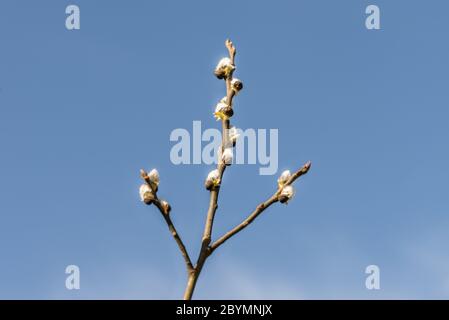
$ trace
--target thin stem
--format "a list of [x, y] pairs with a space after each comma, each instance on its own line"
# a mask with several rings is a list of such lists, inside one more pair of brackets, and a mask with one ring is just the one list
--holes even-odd
[[166, 222], [170, 232], [171, 233], [179, 248], [184, 259], [188, 274], [190, 274], [193, 272], [194, 268], [187, 250], [183, 242], [172, 221], [170, 215], [170, 207], [166, 205], [163, 205], [162, 201], [158, 198], [157, 193], [157, 186], [150, 179], [146, 171], [141, 169], [141, 176], [144, 181], [148, 184], [153, 192], [153, 197], [152, 202], [159, 210], [161, 214]]
[[[220, 188], [220, 186], [213, 188], [210, 192], [210, 200], [202, 239], [202, 243], [196, 266], [189, 277], [184, 296], [184, 299], [190, 300], [192, 296], [199, 276], [206, 260], [211, 253], [209, 245], [211, 241], [214, 220], [216, 211], [218, 207], [218, 199]], [[229, 146], [228, 131], [230, 127], [230, 123], [229, 119], [222, 119], [222, 140], [221, 149], [223, 154], [225, 148]], [[225, 80], [226, 82], [226, 96], [227, 98], [226, 103], [232, 107], [232, 104], [235, 93], [231, 85], [233, 73], [232, 70]], [[236, 50], [229, 38], [225, 43], [228, 50], [231, 63], [234, 64]], [[218, 163], [217, 167], [220, 181], [222, 181], [223, 175], [227, 165], [223, 163], [222, 159], [218, 159]]]
[[273, 196], [256, 207], [256, 208], [245, 220], [221, 237], [211, 245], [211, 253], [230, 238], [245, 228], [250, 224], [264, 211], [274, 203], [278, 201], [277, 196], [273, 194]]
[[162, 205], [161, 206], [160, 200], [156, 198], [154, 202], [155, 204], [158, 208], [163, 217], [166, 222], [170, 232], [175, 240], [180, 250], [185, 262], [187, 269], [187, 271], [189, 274], [193, 271], [194, 267], [193, 266], [187, 250], [181, 238], [174, 225], [168, 212], [166, 212]]
[[[245, 228], [250, 224], [263, 212], [269, 207], [273, 204], [279, 201], [278, 199], [279, 195], [282, 190], [280, 187], [271, 197], [257, 206], [256, 208], [245, 220], [221, 237], [210, 246], [210, 254], [230, 238], [238, 233]], [[311, 162], [307, 162], [303, 167], [296, 171], [286, 183], [285, 185], [290, 185], [297, 179], [308, 172], [311, 166]]]
[[[210, 244], [211, 238], [213, 225], [216, 209], [217, 211], [218, 205], [218, 197], [220, 188], [218, 187], [217, 187], [210, 191], [210, 197], [209, 206], [206, 219], [205, 227], [202, 240], [202, 243], [206, 245], [206, 246]], [[222, 179], [223, 173], [225, 169], [224, 165], [218, 167], [220, 180]]]
[[203, 244], [200, 253], [197, 264], [194, 270], [190, 273], [184, 295], [184, 300], [191, 300], [197, 281], [205, 263], [207, 259], [211, 252], [209, 246]]
[[185, 300], [191, 300], [194, 290], [195, 289], [199, 274], [199, 272], [192, 272], [189, 276], [187, 283], [187, 284], [183, 298]]

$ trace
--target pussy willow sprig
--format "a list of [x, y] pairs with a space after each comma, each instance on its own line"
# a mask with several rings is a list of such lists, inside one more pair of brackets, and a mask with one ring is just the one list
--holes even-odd
[[210, 195], [209, 205], [202, 237], [200, 253], [194, 265], [184, 244], [171, 219], [171, 205], [158, 197], [158, 190], [160, 181], [159, 172], [155, 169], [148, 172], [142, 169], [140, 175], [144, 181], [139, 190], [141, 201], [148, 205], [154, 205], [162, 215], [171, 233], [179, 248], [184, 259], [188, 277], [186, 288], [184, 294], [184, 299], [191, 300], [198, 279], [206, 261], [221, 245], [247, 227], [263, 212], [272, 205], [278, 202], [287, 204], [293, 197], [295, 192], [292, 184], [300, 177], [308, 172], [311, 166], [309, 161], [292, 174], [288, 169], [280, 175], [277, 181], [277, 187], [272, 196], [259, 204], [251, 214], [239, 224], [213, 242], [212, 237], [213, 225], [218, 204], [219, 192], [222, 186], [222, 179], [226, 168], [233, 163], [233, 149], [239, 136], [236, 128], [230, 125], [230, 121], [234, 114], [234, 98], [243, 88], [243, 82], [232, 75], [236, 69], [235, 63], [236, 49], [231, 40], [226, 40], [225, 44], [229, 56], [221, 59], [214, 70], [214, 75], [219, 79], [225, 81], [226, 89], [226, 95], [217, 104], [213, 115], [222, 125], [222, 139], [217, 161], [217, 167], [208, 174], [204, 184]]

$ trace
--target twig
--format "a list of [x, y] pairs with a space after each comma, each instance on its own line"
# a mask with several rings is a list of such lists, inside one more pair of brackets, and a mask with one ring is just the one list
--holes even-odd
[[[201, 251], [205, 251], [211, 240], [213, 223], [214, 221], [215, 213], [218, 207], [218, 197], [220, 186], [219, 186], [210, 190], [210, 202], [207, 215], [205, 227], [202, 240], [203, 246]], [[227, 119], [222, 119], [222, 143], [221, 147], [223, 152], [228, 143], [228, 131], [230, 127], [230, 121]], [[232, 90], [231, 85], [233, 70], [226, 78], [227, 100], [227, 104], [232, 107], [232, 102], [234, 95], [234, 90]], [[228, 49], [230, 58], [232, 64], [234, 64], [236, 50], [231, 41], [229, 39], [224, 43]], [[219, 178], [221, 182], [226, 166], [220, 159], [219, 159], [218, 163], [217, 168], [219, 172]], [[202, 256], [200, 253], [200, 259]]]
[[[210, 254], [226, 241], [230, 238], [238, 233], [245, 228], [250, 224], [264, 211], [273, 204], [279, 201], [278, 199], [281, 189], [278, 189], [270, 198], [258, 205], [254, 211], [242, 222], [231, 230], [221, 237], [210, 246]], [[294, 173], [291, 177], [284, 185], [290, 185], [297, 179], [308, 172], [311, 166], [311, 162], [307, 162], [303, 167]]]
[[[154, 191], [153, 196], [154, 198], [152, 203], [158, 208], [163, 217], [166, 222], [170, 232], [177, 244], [180, 250], [185, 262], [188, 274], [191, 274], [194, 268], [190, 258], [187, 250], [170, 217], [170, 207], [166, 205], [164, 206], [160, 199], [157, 197], [157, 193], [158, 192]], [[141, 176], [146, 183], [153, 189], [151, 190], [157, 190], [153, 184], [148, 177], [147, 173], [143, 170], [141, 170]]]
[[190, 274], [193, 270], [194, 269], [188, 253], [186, 248], [183, 242], [172, 221], [169, 214], [165, 213], [164, 210], [161, 205], [159, 199], [156, 199], [155, 204], [158, 208], [165, 220], [171, 233], [177, 244], [180, 250], [185, 261], [186, 266], [187, 268], [187, 272]]
[[[218, 198], [220, 186], [211, 189], [210, 196], [209, 206], [206, 219], [205, 227], [202, 239], [202, 243], [198, 259], [194, 271], [190, 274], [184, 296], [184, 300], [190, 300], [198, 278], [204, 264], [211, 251], [209, 245], [211, 241], [213, 225], [216, 211], [218, 207]], [[227, 92], [226, 96], [227, 98], [226, 103], [232, 108], [235, 93], [231, 85], [233, 73], [232, 70], [226, 78], [226, 88]], [[224, 149], [229, 145], [228, 136], [228, 131], [230, 127], [230, 121], [227, 119], [222, 119], [222, 141], [221, 148], [223, 153]], [[228, 39], [225, 43], [229, 53], [231, 64], [234, 64], [236, 50], [232, 42]], [[220, 158], [217, 167], [219, 174], [219, 179], [221, 182], [226, 166]]]

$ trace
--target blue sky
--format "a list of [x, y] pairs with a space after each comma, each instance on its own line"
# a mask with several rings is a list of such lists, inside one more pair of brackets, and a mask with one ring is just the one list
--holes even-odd
[[[182, 259], [157, 210], [143, 206], [138, 197], [139, 169], [157, 167], [161, 176], [160, 195], [172, 203], [172, 217], [193, 258], [197, 258], [209, 196], [202, 183], [212, 167], [205, 165], [173, 165], [170, 160], [170, 132], [179, 127], [191, 131], [193, 120], [200, 120], [204, 128], [219, 127], [211, 115], [215, 104], [224, 94], [223, 83], [213, 78], [212, 71], [219, 58], [226, 54], [223, 42], [229, 36], [238, 48], [236, 75], [244, 81], [245, 89], [237, 98], [233, 123], [240, 128], [279, 128], [279, 171], [297, 168], [309, 159], [314, 163], [311, 172], [296, 184], [297, 194], [288, 206], [275, 205], [245, 231], [221, 247], [207, 263], [197, 287], [195, 298], [378, 299], [443, 299], [449, 297], [449, 217], [448, 120], [449, 26], [447, 1], [311, 1], [204, 1], [0, 1], [0, 298], [55, 299], [176, 299], [182, 296], [186, 278]], [[235, 165], [226, 171], [214, 231], [215, 238], [241, 221], [258, 203], [273, 193], [277, 176], [259, 176], [258, 165]], [[65, 28], [65, 7], [73, 3], [81, 8], [81, 30], [69, 31]], [[365, 29], [365, 9], [370, 3], [381, 7], [381, 30]], [[74, 264], [81, 268], [81, 290], [65, 289], [65, 266]], [[381, 267], [381, 290], [365, 289], [365, 267], [372, 264]]]

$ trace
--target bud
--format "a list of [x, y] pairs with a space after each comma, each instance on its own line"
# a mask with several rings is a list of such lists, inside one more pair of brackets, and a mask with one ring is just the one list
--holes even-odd
[[290, 185], [288, 185], [283, 188], [278, 198], [281, 203], [286, 203], [293, 197], [294, 193], [294, 188]]
[[231, 60], [227, 57], [223, 58], [222, 58], [217, 65], [214, 71], [215, 76], [219, 79], [223, 79], [229, 76], [230, 73], [234, 70], [235, 70], [235, 66], [231, 63]]
[[291, 175], [290, 171], [288, 170], [284, 170], [281, 175], [278, 179], [278, 184], [279, 188], [282, 188], [289, 179], [290, 179]]
[[140, 174], [142, 178], [142, 179], [146, 180], [148, 177], [148, 175], [146, 171], [142, 169], [140, 169]]
[[241, 135], [238, 132], [237, 128], [236, 128], [233, 126], [231, 126], [228, 131], [228, 134], [229, 140], [232, 144], [234, 147], [236, 143], [238, 138]]
[[222, 161], [227, 165], [231, 165], [233, 161], [233, 149], [231, 148], [226, 148], [223, 153], [221, 157]]
[[163, 200], [162, 199], [160, 203], [163, 210], [164, 214], [169, 214], [171, 210], [171, 206], [170, 205], [167, 201]]
[[149, 205], [153, 202], [154, 198], [154, 196], [151, 187], [147, 184], [145, 183], [140, 186], [139, 192], [141, 201]]
[[215, 110], [214, 115], [218, 122], [219, 119], [226, 120], [233, 116], [233, 112], [232, 107], [227, 104], [226, 101], [227, 100], [225, 96], [216, 106]]
[[214, 169], [216, 170], [213, 170], [209, 173], [205, 182], [205, 186], [207, 190], [211, 190], [216, 187], [219, 186], [220, 182], [219, 172], [218, 169]]
[[159, 174], [157, 170], [158, 169], [153, 169], [149, 172], [148, 177], [153, 184], [157, 186], [158, 186], [160, 181]]
[[231, 86], [235, 93], [236, 94], [238, 94], [241, 89], [243, 89], [243, 85], [242, 81], [236, 78], [233, 78], [231, 82]]

